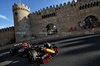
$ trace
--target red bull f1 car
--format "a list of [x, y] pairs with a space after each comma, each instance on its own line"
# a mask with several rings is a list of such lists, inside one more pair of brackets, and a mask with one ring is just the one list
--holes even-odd
[[10, 50], [10, 55], [18, 55], [22, 56], [26, 57], [24, 56], [28, 57], [29, 61], [32, 63], [36, 62], [43, 63], [44, 64], [55, 56], [58, 55], [58, 50], [57, 46], [53, 45], [55, 44], [45, 43], [44, 46], [32, 45], [33, 44], [24, 43], [22, 44], [17, 44], [13, 46]]

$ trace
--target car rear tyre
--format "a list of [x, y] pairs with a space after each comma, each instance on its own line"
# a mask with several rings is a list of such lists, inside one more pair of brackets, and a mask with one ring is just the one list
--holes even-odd
[[28, 58], [31, 63], [34, 63], [36, 60], [36, 56], [38, 55], [36, 50], [30, 50], [28, 53]]
[[10, 49], [10, 55], [14, 55], [15, 54], [15, 50], [14, 49]]

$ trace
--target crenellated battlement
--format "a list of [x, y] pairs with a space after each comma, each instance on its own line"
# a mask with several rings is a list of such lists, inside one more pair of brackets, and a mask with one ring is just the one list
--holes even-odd
[[[30, 13], [30, 9], [29, 7], [24, 5], [25, 4], [19, 4], [21, 3], [15, 4], [13, 5], [13, 9], [14, 23], [15, 27], [10, 28], [11, 27], [7, 28], [0, 29], [0, 33], [1, 35], [3, 34], [7, 34], [7, 36], [10, 36], [11, 32], [12, 33], [16, 34], [14, 35], [16, 39], [16, 42], [20, 42], [39, 38], [45, 37], [49, 35], [51, 33], [55, 34], [56, 33], [60, 35], [61, 34], [63, 33], [61, 32], [69, 32], [71, 28], [74, 30], [70, 32], [72, 33], [73, 31], [73, 33], [77, 32], [77, 30], [83, 31], [84, 30], [88, 31], [89, 28], [95, 28], [100, 27], [100, 17], [99, 13], [100, 13], [99, 11], [100, 7], [100, 0], [77, 0], [77, 2], [74, 1], [76, 0], [72, 0], [72, 2], [67, 2], [55, 5], [51, 5], [47, 7], [45, 7], [39, 10], [35, 11], [32, 13]], [[55, 25], [55, 29], [57, 30], [54, 31], [50, 29], [52, 28], [48, 28], [48, 25], [51, 24]], [[80, 25], [81, 24], [83, 25]], [[15, 31], [14, 29], [15, 28]]]
[[96, 7], [94, 6], [99, 6], [100, 2], [100, 1], [95, 1], [93, 2], [92, 2], [80, 5], [79, 9], [82, 10], [87, 8]]
[[23, 3], [22, 6], [19, 2], [18, 4], [14, 3], [13, 7], [13, 11], [18, 10], [24, 10], [30, 12], [30, 8], [27, 6], [26, 7]]
[[14, 31], [14, 26], [10, 27], [0, 29], [0, 33], [11, 31]]
[[[65, 3], [59, 5], [55, 5], [44, 8], [34, 12], [31, 14], [37, 15], [44, 15], [48, 14], [55, 13], [55, 11], [59, 10], [63, 7], [65, 7], [72, 6], [72, 7], [76, 5], [76, 2], [73, 0], [72, 3], [68, 2], [67, 4]], [[42, 13], [43, 14], [41, 14], [41, 13]]]

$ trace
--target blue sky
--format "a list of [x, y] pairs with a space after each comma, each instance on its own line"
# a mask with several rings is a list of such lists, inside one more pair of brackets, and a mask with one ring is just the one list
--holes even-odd
[[[3, 28], [7, 27], [14, 26], [13, 16], [12, 7], [13, 4], [16, 3], [20, 2], [20, 0], [0, 0], [0, 29]], [[31, 13], [39, 10], [47, 7], [48, 5], [48, 8], [51, 4], [51, 6], [59, 4], [58, 5], [61, 3], [63, 4], [64, 2], [67, 3], [68, 1], [72, 2], [72, 0], [21, 0], [21, 4], [24, 4], [28, 6], [29, 8], [30, 6]], [[75, 1], [76, 1], [77, 0], [75, 0]]]

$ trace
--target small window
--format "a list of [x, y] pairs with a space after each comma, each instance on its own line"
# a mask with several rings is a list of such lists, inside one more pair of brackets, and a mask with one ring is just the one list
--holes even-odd
[[81, 10], [82, 8], [80, 5], [79, 9]]
[[55, 17], [55, 12], [54, 15]]
[[76, 4], [73, 5], [76, 6]]
[[44, 16], [41, 17], [44, 18]]
[[48, 13], [48, 18], [50, 16]]
[[54, 16], [53, 12], [51, 15]]
[[18, 15], [17, 11], [16, 13], [15, 11], [15, 15]]
[[98, 0], [96, 4], [98, 7], [99, 3]]
[[95, 6], [97, 4], [94, 2], [93, 6]]
[[91, 4], [91, 8], [93, 6], [92, 2]]
[[85, 8], [87, 8], [87, 4], [86, 3]]
[[51, 18], [51, 13], [50, 16]]
[[82, 9], [84, 9], [84, 5], [83, 4]]
[[48, 17], [46, 14], [46, 19]]
[[88, 9], [90, 6], [90, 4], [88, 4]]
[[44, 18], [46, 18], [45, 14], [43, 17]]

